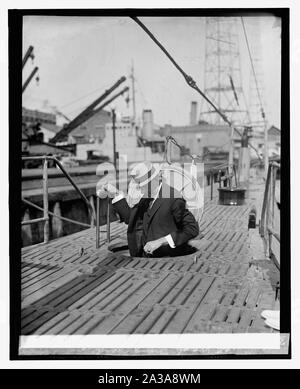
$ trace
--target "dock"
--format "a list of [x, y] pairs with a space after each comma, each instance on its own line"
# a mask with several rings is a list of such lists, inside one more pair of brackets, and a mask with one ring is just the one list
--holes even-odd
[[102, 334], [174, 334], [217, 333], [268, 333], [277, 331], [265, 325], [261, 312], [266, 309], [279, 309], [276, 293], [276, 285], [279, 279], [279, 271], [272, 261], [266, 258], [257, 228], [248, 230], [248, 219], [251, 208], [263, 191], [263, 182], [250, 191], [244, 206], [228, 206], [218, 205], [217, 196], [206, 200], [198, 239], [192, 242], [198, 249], [196, 253], [182, 257], [168, 258], [131, 258], [125, 251], [113, 252], [108, 249], [112, 246], [126, 246], [126, 225], [117, 221], [111, 224], [111, 242], [109, 248], [106, 240], [106, 226], [101, 226], [99, 250], [95, 244], [95, 228], [91, 228], [41, 244], [22, 248], [22, 304], [21, 335], [71, 335]]

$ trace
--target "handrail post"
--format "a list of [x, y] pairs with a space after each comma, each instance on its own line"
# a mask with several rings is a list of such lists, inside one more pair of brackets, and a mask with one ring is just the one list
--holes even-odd
[[263, 201], [262, 209], [261, 213], [260, 230], [260, 235], [263, 237], [265, 237], [266, 229], [267, 229], [266, 224], [266, 213], [268, 206], [269, 191], [270, 179], [271, 172], [271, 168], [269, 165], [268, 172], [265, 187], [265, 191]]
[[272, 228], [274, 228], [274, 214], [275, 200], [275, 196], [276, 180], [277, 169], [276, 165], [273, 165], [273, 179], [272, 196]]
[[237, 166], [233, 165], [233, 170], [235, 179], [235, 183], [236, 187], [238, 187], [238, 183], [237, 176], [236, 167]]
[[110, 243], [110, 199], [108, 195], [107, 198], [107, 243]]
[[265, 223], [266, 229], [266, 250], [268, 257], [270, 257], [270, 253], [271, 241], [272, 238], [270, 233], [269, 231], [270, 219], [270, 215], [272, 218], [271, 212], [272, 202], [272, 198], [273, 178], [273, 168], [271, 163], [269, 166], [270, 172], [269, 187], [268, 194], [268, 198], [266, 212], [266, 225]]
[[98, 249], [100, 245], [99, 244], [99, 237], [100, 233], [99, 222], [99, 212], [100, 214], [99, 206], [100, 200], [97, 194], [96, 199], [96, 248]]
[[49, 241], [49, 220], [48, 205], [49, 207], [48, 200], [48, 162], [47, 157], [44, 158], [43, 169], [43, 214], [45, 222], [44, 223], [44, 243], [48, 243]]
[[276, 172], [277, 168], [275, 164], [271, 164], [271, 175], [270, 194], [270, 205], [269, 203], [271, 220], [268, 220], [268, 224], [267, 224], [269, 236], [269, 257], [271, 256], [271, 252], [272, 252], [271, 248], [272, 242], [273, 233], [272, 233], [274, 226], [274, 214], [275, 196], [276, 176]]
[[210, 176], [211, 182], [211, 201], [213, 198], [213, 186], [214, 174], [212, 170], [211, 174], [211, 178]]

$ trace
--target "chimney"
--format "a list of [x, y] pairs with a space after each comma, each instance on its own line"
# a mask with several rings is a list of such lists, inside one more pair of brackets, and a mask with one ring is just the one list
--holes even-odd
[[153, 120], [153, 114], [151, 109], [146, 109], [144, 110], [143, 111], [143, 127], [142, 132], [143, 138], [150, 139], [152, 138], [153, 134], [153, 129], [154, 125]]
[[191, 104], [190, 121], [190, 125], [196, 125], [197, 123], [197, 103], [196, 101], [192, 101]]

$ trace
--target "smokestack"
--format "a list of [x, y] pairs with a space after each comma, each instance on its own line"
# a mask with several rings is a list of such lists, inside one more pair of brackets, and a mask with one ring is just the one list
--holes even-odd
[[196, 101], [192, 101], [191, 104], [190, 121], [190, 125], [196, 125], [197, 123], [197, 103]]
[[144, 110], [143, 111], [143, 128], [142, 133], [143, 137], [147, 139], [151, 139], [153, 135], [153, 129], [154, 125], [153, 118], [153, 114], [151, 109], [146, 109]]

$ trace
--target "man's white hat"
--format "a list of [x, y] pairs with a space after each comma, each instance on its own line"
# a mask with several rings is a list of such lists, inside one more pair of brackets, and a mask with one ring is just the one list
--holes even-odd
[[139, 185], [140, 186], [144, 186], [158, 175], [160, 170], [156, 167], [150, 162], [149, 161], [145, 161], [137, 164], [133, 167], [130, 173], [130, 175]]

